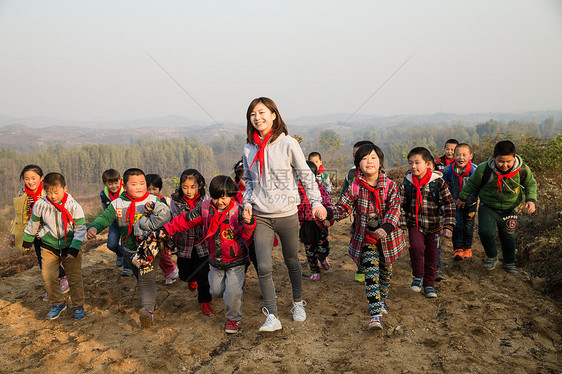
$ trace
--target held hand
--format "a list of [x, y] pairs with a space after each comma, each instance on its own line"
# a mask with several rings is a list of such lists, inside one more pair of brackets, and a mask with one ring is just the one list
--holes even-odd
[[15, 246], [15, 237], [13, 236], [11, 236], [9, 240], [9, 243], [8, 244], [10, 248], [14, 248]]
[[448, 229], [444, 229], [443, 232], [443, 236], [446, 238], [452, 238], [452, 231]]
[[91, 240], [96, 238], [97, 230], [96, 228], [92, 227], [88, 229], [87, 234], [87, 238]]
[[374, 233], [378, 240], [379, 239], [383, 239], [387, 237], [387, 233], [384, 229], [380, 228], [378, 228]]
[[327, 216], [327, 212], [325, 208], [322, 206], [311, 209], [313, 210], [312, 211], [312, 215], [317, 219], [321, 221], [323, 221], [325, 220]]
[[461, 200], [459, 198], [456, 202], [456, 207], [457, 209], [461, 209], [465, 207], [466, 204], [467, 203]]
[[252, 215], [252, 206], [250, 205], [245, 208], [244, 209], [243, 214], [243, 218], [245, 218], [245, 215], [249, 216], [251, 219]]
[[243, 219], [246, 224], [250, 224], [252, 218], [251, 211], [251, 207], [249, 207], [250, 212], [248, 213], [249, 212], [245, 209], [242, 214]]
[[67, 254], [67, 258], [70, 259], [74, 259], [76, 258], [72, 255], [71, 254]]
[[526, 203], [526, 207], [529, 214], [531, 214], [535, 212], [536, 208], [535, 203], [530, 201]]
[[324, 220], [323, 223], [325, 227], [329, 228], [331, 225], [330, 221], [326, 220]]

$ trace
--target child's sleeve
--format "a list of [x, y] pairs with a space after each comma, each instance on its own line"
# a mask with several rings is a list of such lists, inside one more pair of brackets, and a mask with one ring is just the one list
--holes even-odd
[[400, 200], [400, 217], [399, 224], [400, 222], [400, 227], [406, 227], [407, 222], [406, 217], [406, 210], [410, 207], [406, 207], [407, 201], [405, 194], [405, 191], [404, 182], [402, 181], [399, 186]]
[[73, 239], [70, 245], [69, 254], [70, 254], [76, 257], [82, 245], [86, 235], [86, 224], [84, 212], [82, 207], [76, 202], [72, 206], [72, 211], [70, 212], [76, 224]]
[[160, 201], [156, 201], [153, 211], [150, 215], [146, 215], [142, 217], [135, 223], [134, 228], [134, 235], [137, 237], [141, 237], [146, 234], [156, 230], [156, 229], [160, 228], [170, 221], [171, 215], [170, 208], [164, 203]]
[[390, 186], [386, 200], [387, 211], [383, 219], [381, 226], [386, 232], [388, 234], [395, 230], [400, 224], [401, 216], [400, 212], [401, 206], [400, 191], [398, 187], [394, 182], [390, 181]]
[[480, 186], [482, 181], [483, 173], [487, 163], [481, 163], [476, 169], [474, 173], [470, 177], [465, 184], [459, 194], [459, 200], [466, 202], [470, 196], [474, 193], [478, 196]]
[[246, 188], [243, 194], [243, 202], [244, 208], [250, 205], [251, 206], [250, 200], [252, 196], [253, 192], [254, 185], [252, 180], [250, 167], [248, 163], [247, 154], [250, 151], [247, 145], [244, 150], [243, 160], [244, 176], [244, 180]]
[[116, 217], [116, 212], [113, 204], [110, 204], [104, 211], [101, 215], [96, 218], [89, 227], [96, 228], [98, 234], [99, 233], [111, 225], [115, 221]]
[[163, 226], [163, 228], [169, 236], [172, 236], [183, 231], [190, 230], [195, 227], [203, 224], [201, 213], [201, 203], [197, 207], [190, 212], [183, 214], [177, 216]]
[[439, 200], [441, 204], [441, 208], [443, 209], [443, 229], [448, 229], [452, 231], [455, 225], [455, 216], [456, 218], [455, 209], [455, 202], [444, 180], [440, 178], [439, 183]]
[[35, 239], [35, 237], [39, 229], [41, 222], [41, 218], [42, 214], [41, 205], [38, 201], [33, 207], [32, 214], [24, 231], [23, 242], [23, 248], [27, 249], [31, 247]]
[[249, 243], [252, 237], [254, 230], [256, 226], [256, 221], [254, 217], [253, 216], [249, 224], [245, 222], [243, 224], [242, 235], [242, 239], [247, 243]]
[[328, 213], [327, 218], [330, 221], [335, 221], [340, 220], [345, 218], [352, 213], [354, 204], [355, 204], [355, 199], [352, 195], [352, 185], [349, 185], [347, 189], [343, 193], [341, 199], [335, 204], [331, 206], [326, 207], [327, 213]]
[[525, 165], [525, 166], [527, 170], [527, 175], [525, 181], [522, 181], [522, 184], [525, 189], [525, 199], [527, 202], [531, 202], [536, 203], [537, 199], [537, 183], [528, 165]]

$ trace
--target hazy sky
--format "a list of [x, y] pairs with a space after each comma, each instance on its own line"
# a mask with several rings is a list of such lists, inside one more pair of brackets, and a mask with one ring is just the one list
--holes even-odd
[[493, 112], [562, 109], [562, 0], [384, 1], [172, 1], [50, 1], [0, 1], [0, 114], [14, 117], [41, 116], [77, 120], [114, 120], [153, 117], [174, 114], [210, 121], [210, 117], [151, 59], [150, 54], [217, 120], [243, 122], [248, 103], [258, 95], [275, 99], [284, 118], [334, 113], [352, 113], [409, 58], [414, 55], [358, 113], [374, 115]]

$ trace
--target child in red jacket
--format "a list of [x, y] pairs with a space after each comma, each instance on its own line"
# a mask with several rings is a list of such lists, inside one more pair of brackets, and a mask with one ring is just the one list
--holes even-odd
[[234, 198], [238, 191], [238, 186], [229, 176], [217, 176], [210, 182], [209, 189], [211, 199], [207, 199], [188, 214], [178, 216], [164, 226], [163, 230], [156, 234], [161, 238], [202, 225], [209, 250], [209, 260], [211, 267], [209, 274], [210, 292], [215, 297], [223, 297], [227, 319], [225, 333], [237, 333], [242, 315], [242, 293], [245, 271], [245, 267], [248, 262], [248, 249], [247, 244], [251, 239], [255, 226], [255, 219], [245, 214], [241, 205]]

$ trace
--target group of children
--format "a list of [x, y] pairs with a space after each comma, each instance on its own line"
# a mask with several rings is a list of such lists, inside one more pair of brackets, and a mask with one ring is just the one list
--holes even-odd
[[[205, 178], [195, 169], [183, 170], [178, 186], [169, 200], [160, 195], [163, 180], [155, 174], [145, 175], [141, 169], [129, 168], [122, 176], [113, 168], [102, 173], [104, 188], [100, 195], [104, 211], [86, 228], [83, 209], [68, 193], [64, 177], [57, 172], [44, 175], [37, 165], [29, 165], [20, 173], [25, 185], [23, 194], [14, 200], [16, 212], [10, 245], [26, 249], [35, 246], [51, 308], [46, 319], [57, 319], [66, 307], [59, 278], [68, 279], [75, 320], [84, 318], [84, 291], [81, 272], [82, 242], [109, 228], [107, 247], [116, 253], [116, 265], [123, 268], [123, 275], [134, 274], [138, 282], [141, 304], [139, 315], [142, 327], [152, 327], [156, 305], [156, 269], [160, 267], [169, 285], [179, 277], [191, 291], [197, 291], [202, 314], [212, 314], [212, 297], [224, 298], [226, 320], [225, 333], [237, 333], [242, 315], [244, 277], [251, 259], [257, 271], [266, 320], [258, 331], [269, 332], [281, 329], [273, 280], [272, 249], [276, 236], [280, 241], [293, 295], [291, 312], [295, 322], [306, 321], [301, 265], [298, 257], [299, 237], [304, 246], [313, 281], [319, 280], [321, 269], [330, 270], [328, 228], [336, 221], [353, 215], [349, 254], [357, 266], [356, 280], [364, 282], [370, 317], [368, 328], [382, 329], [382, 315], [389, 312], [387, 303], [394, 262], [406, 248], [403, 230], [407, 230], [413, 279], [410, 288], [430, 298], [438, 297], [434, 287], [440, 264], [439, 236], [452, 237], [455, 262], [471, 257], [474, 221], [479, 199], [479, 234], [486, 253], [485, 268], [492, 271], [498, 262], [495, 238], [497, 226], [503, 253], [503, 267], [510, 274], [516, 274], [515, 251], [516, 208], [520, 205], [524, 191], [528, 213], [535, 212], [536, 183], [530, 170], [516, 153], [513, 142], [503, 140], [495, 145], [493, 156], [477, 167], [471, 163], [473, 155], [470, 145], [452, 139], [446, 142], [444, 156], [435, 160], [425, 147], [415, 147], [407, 155], [409, 170], [399, 185], [385, 175], [383, 150], [368, 140], [354, 145], [354, 166], [347, 175], [339, 201], [333, 205], [330, 199], [331, 184], [318, 152], [312, 152], [306, 160], [297, 141], [290, 136], [275, 103], [271, 99], [260, 97], [251, 102], [247, 112], [247, 140], [242, 161], [234, 166], [235, 180], [223, 175], [213, 177], [207, 196]], [[175, 264], [170, 257], [171, 252], [178, 256]]]

